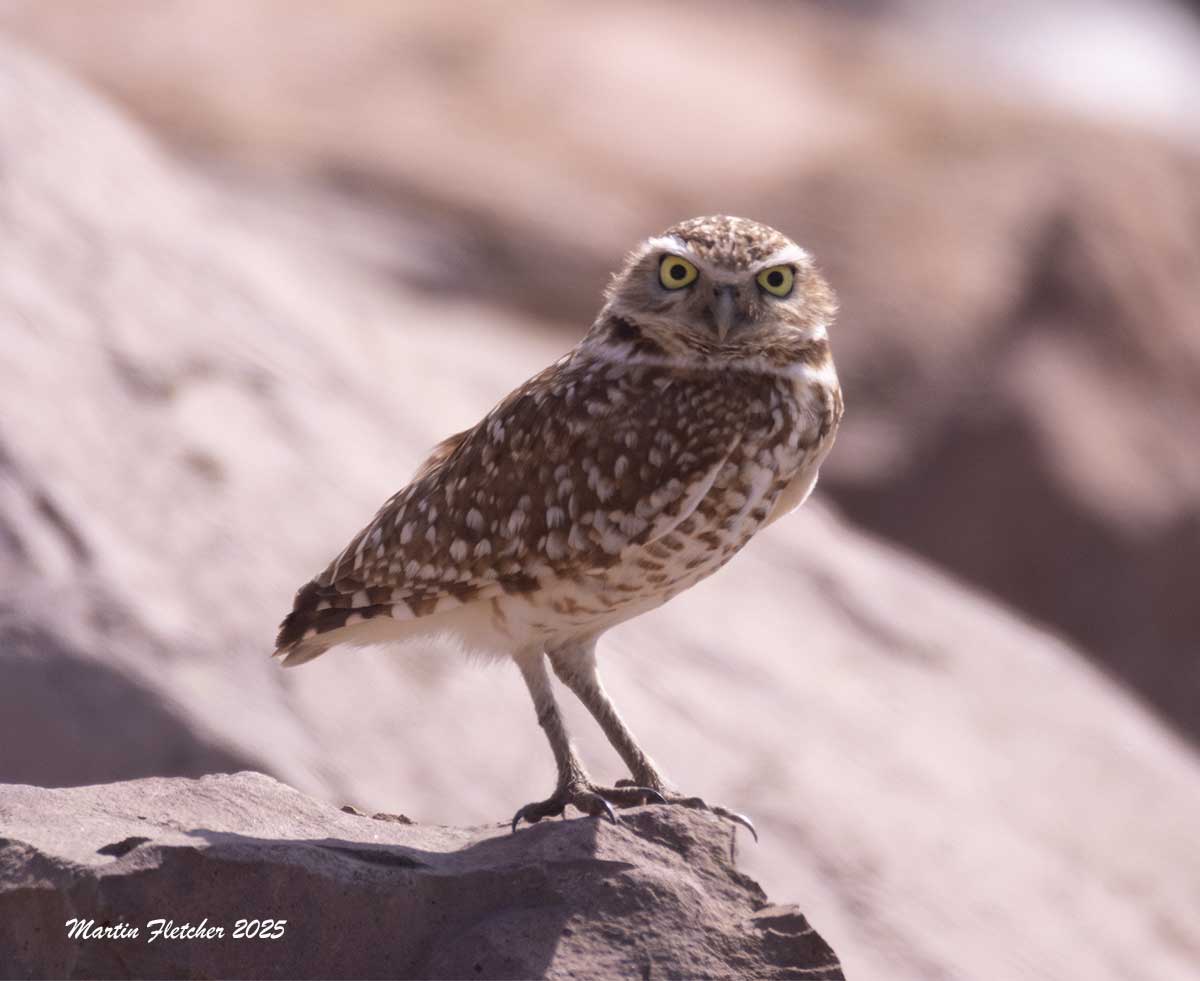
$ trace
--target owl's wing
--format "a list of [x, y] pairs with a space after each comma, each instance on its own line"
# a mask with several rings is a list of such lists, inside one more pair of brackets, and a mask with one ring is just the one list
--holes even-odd
[[673, 529], [696, 509], [737, 447], [747, 411], [718, 386], [674, 376], [664, 368], [565, 359], [510, 395], [474, 428], [441, 444], [411, 484], [395, 495], [331, 565], [297, 594], [294, 610], [282, 624], [277, 644], [281, 655], [306, 638], [372, 617], [418, 618], [503, 594], [533, 592], [557, 578], [604, 570]]
[[447, 461], [470, 434], [472, 430], [468, 429], [450, 436], [438, 443], [418, 468], [413, 477], [414, 482], [426, 477], [440, 467]]

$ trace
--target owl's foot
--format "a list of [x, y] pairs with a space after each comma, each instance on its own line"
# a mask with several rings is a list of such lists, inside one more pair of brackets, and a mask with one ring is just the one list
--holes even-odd
[[597, 787], [581, 781], [559, 789], [548, 799], [526, 805], [519, 810], [511, 821], [514, 833], [522, 819], [532, 824], [546, 817], [561, 816], [568, 804], [591, 816], [604, 816], [616, 824], [617, 818], [612, 806], [631, 807], [654, 803], [668, 803], [667, 799], [660, 793], [652, 788], [634, 786], [623, 783], [615, 787]]
[[[745, 815], [718, 805], [710, 805], [700, 797], [689, 797], [669, 792], [657, 794], [661, 799], [652, 803], [662, 803], [707, 811], [746, 828], [752, 835], [756, 843], [759, 841], [756, 829], [750, 818]], [[618, 789], [626, 789], [632, 787], [632, 781], [626, 779], [618, 781]]]

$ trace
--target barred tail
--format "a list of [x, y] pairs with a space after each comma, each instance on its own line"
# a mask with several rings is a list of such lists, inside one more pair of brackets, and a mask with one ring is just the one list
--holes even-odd
[[370, 591], [366, 591], [365, 605], [353, 606], [353, 599], [313, 579], [297, 592], [292, 610], [281, 623], [273, 656], [280, 659], [283, 666], [292, 667], [307, 663], [339, 643], [376, 643], [382, 636], [381, 630], [361, 629], [366, 621], [383, 618], [393, 636], [401, 633], [400, 622], [395, 619], [397, 603], [370, 603]]

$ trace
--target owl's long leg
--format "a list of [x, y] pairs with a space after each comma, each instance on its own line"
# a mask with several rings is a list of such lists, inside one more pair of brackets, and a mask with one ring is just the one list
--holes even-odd
[[616, 789], [594, 788], [597, 792], [612, 800], [614, 794], [642, 793], [647, 794], [639, 803], [653, 802], [648, 793], [653, 791], [659, 802], [706, 810], [746, 827], [757, 841], [757, 832], [751, 820], [742, 814], [717, 805], [711, 805], [697, 797], [689, 797], [669, 791], [664, 780], [650, 758], [645, 754], [624, 722], [600, 681], [595, 653], [596, 637], [573, 645], [549, 651], [548, 655], [556, 675], [579, 698], [595, 719], [632, 774], [633, 781], [619, 781]]
[[560, 787], [587, 780], [586, 773], [571, 742], [549, 682], [543, 654], [539, 651], [518, 658], [518, 664], [533, 701], [538, 721], [545, 732], [555, 759]]
[[514, 832], [521, 819], [535, 823], [543, 818], [562, 814], [567, 803], [592, 816], [603, 814], [615, 823], [616, 818], [608, 798], [616, 795], [602, 795], [595, 792], [570, 740], [551, 687], [543, 653], [539, 650], [523, 651], [515, 658], [531, 695], [539, 723], [545, 732], [555, 759], [557, 771], [557, 781], [554, 793], [545, 800], [524, 805], [511, 820]]
[[629, 770], [635, 784], [661, 793], [666, 787], [666, 783], [653, 762], [643, 751], [632, 733], [624, 722], [600, 680], [595, 654], [596, 638], [592, 638], [575, 645], [550, 651], [548, 655], [556, 675], [580, 700], [593, 716]]

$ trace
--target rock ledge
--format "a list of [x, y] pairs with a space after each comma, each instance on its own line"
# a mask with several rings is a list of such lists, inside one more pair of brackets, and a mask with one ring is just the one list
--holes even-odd
[[[426, 977], [430, 978], [607, 977], [766, 977], [843, 978], [837, 958], [795, 907], [769, 905], [759, 886], [734, 867], [734, 828], [708, 815], [664, 807], [626, 811], [618, 827], [586, 818], [546, 822], [511, 835], [502, 825], [469, 829], [407, 824], [345, 813], [255, 772], [197, 779], [149, 779], [66, 790], [0, 785], [0, 977]], [[90, 939], [68, 936], [70, 920], [95, 923]], [[234, 938], [239, 919], [259, 936]]]

